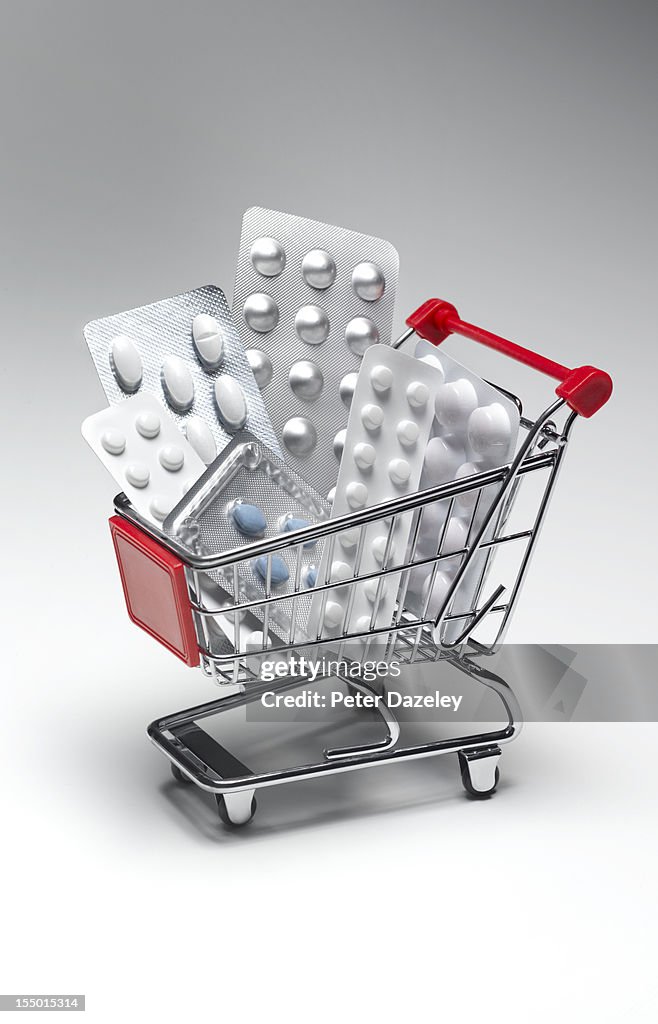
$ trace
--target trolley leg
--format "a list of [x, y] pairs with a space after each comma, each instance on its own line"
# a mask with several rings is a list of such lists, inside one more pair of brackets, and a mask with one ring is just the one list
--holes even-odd
[[502, 753], [499, 746], [495, 745], [487, 748], [460, 751], [458, 755], [459, 759], [462, 782], [467, 793], [472, 797], [478, 799], [487, 798], [495, 792], [499, 779], [498, 762]]
[[255, 789], [233, 793], [219, 794], [215, 795], [219, 816], [225, 825], [233, 827], [240, 827], [246, 825], [253, 819], [257, 806], [255, 796]]

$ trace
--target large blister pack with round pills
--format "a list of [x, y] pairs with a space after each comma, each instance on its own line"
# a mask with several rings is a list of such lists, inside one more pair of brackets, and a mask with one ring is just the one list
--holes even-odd
[[82, 424], [82, 434], [142, 517], [160, 527], [168, 514], [202, 473], [205, 467], [201, 459], [166, 412], [161, 403], [152, 395], [143, 393], [89, 417]]
[[[457, 480], [508, 464], [514, 456], [518, 437], [520, 414], [517, 404], [446, 353], [425, 340], [412, 339], [405, 343], [402, 350], [435, 367], [443, 382], [437, 392], [432, 436], [427, 446], [419, 490]], [[498, 484], [480, 491], [474, 490], [457, 496], [453, 503], [445, 500], [424, 506], [413, 550], [408, 552], [409, 564], [442, 555], [438, 569], [431, 563], [420, 566], [409, 574], [405, 608], [422, 617], [438, 615], [463, 556], [447, 557], [453, 553], [464, 551], [471, 545], [498, 491]], [[456, 615], [467, 612], [477, 591], [481, 588], [483, 571], [487, 563], [486, 554], [479, 553], [451, 603], [450, 613]], [[460, 622], [448, 627], [448, 638], [460, 631]]]
[[[294, 536], [294, 532], [329, 518], [329, 503], [312, 488], [271, 450], [248, 431], [240, 431], [232, 440], [215, 463], [207, 469], [172, 511], [163, 524], [164, 532], [198, 553], [230, 555], [228, 567], [208, 571], [208, 575], [238, 602], [262, 600], [266, 595], [280, 599], [268, 605], [268, 629], [288, 642], [294, 617], [295, 639], [304, 639], [310, 604], [310, 593], [315, 583], [323, 541], [302, 545], [296, 544], [269, 556], [241, 559], [241, 549], [253, 542]], [[262, 623], [265, 617], [263, 605], [250, 611]]]
[[284, 213], [254, 207], [244, 213], [233, 300], [233, 313], [287, 462], [321, 493], [327, 495], [336, 483], [339, 467], [333, 441], [346, 426], [350, 401], [363, 354], [374, 342], [390, 343], [398, 270], [398, 253], [390, 243], [377, 238]]
[[[418, 488], [427, 444], [434, 420], [435, 398], [444, 376], [434, 367], [387, 346], [376, 346], [367, 351], [362, 362], [351, 407], [332, 512], [332, 518], [361, 510], [413, 492]], [[318, 583], [344, 583], [352, 577], [378, 573], [396, 566], [404, 567], [413, 512], [339, 532], [327, 545], [320, 564]], [[319, 592], [314, 596], [309, 621], [309, 636], [329, 638], [348, 633], [363, 633], [390, 625], [401, 575], [394, 573], [385, 577], [375, 576], [363, 582]]]
[[154, 303], [90, 322], [84, 329], [85, 338], [109, 403], [114, 406], [134, 394], [151, 393], [161, 400], [206, 465], [210, 464], [239, 428], [245, 427], [278, 452], [279, 446], [223, 292], [217, 286], [204, 286]]

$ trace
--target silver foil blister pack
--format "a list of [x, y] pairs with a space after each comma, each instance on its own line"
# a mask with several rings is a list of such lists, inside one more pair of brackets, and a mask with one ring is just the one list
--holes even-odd
[[233, 300], [234, 317], [287, 463], [322, 494], [327, 495], [336, 484], [342, 441], [357, 374], [365, 351], [375, 342], [390, 344], [399, 261], [397, 251], [388, 241], [285, 213], [254, 207], [246, 211], [243, 221]]
[[[317, 541], [312, 546], [292, 545], [267, 557], [251, 558], [242, 553], [247, 545], [280, 537], [294, 539], [294, 531], [284, 529], [287, 523], [295, 529], [296, 521], [303, 520], [308, 525], [328, 520], [330, 513], [329, 503], [270, 449], [248, 431], [240, 431], [167, 517], [163, 525], [164, 532], [198, 555], [223, 554], [227, 559], [228, 566], [207, 570], [207, 575], [226, 591], [233, 603], [260, 601], [269, 596], [279, 600], [251, 608], [250, 613], [262, 623], [263, 633], [272, 633], [287, 642], [293, 634], [296, 639], [304, 639], [312, 591], [316, 579], [323, 541]], [[247, 535], [235, 524], [238, 505], [241, 511], [256, 509], [262, 513], [263, 528]], [[285, 567], [287, 578], [277, 583], [277, 567]]]
[[[238, 423], [279, 453], [280, 448], [223, 292], [219, 287], [209, 285], [130, 310], [92, 321], [85, 326], [84, 335], [108, 401], [112, 405], [120, 403], [134, 394], [150, 392], [158, 398], [183, 431], [205, 464], [209, 464], [234, 436]], [[215, 336], [193, 337], [193, 323], [204, 328], [204, 322], [217, 324]], [[225, 416], [221, 419], [216, 395], [218, 387]], [[237, 406], [237, 418], [232, 419]]]

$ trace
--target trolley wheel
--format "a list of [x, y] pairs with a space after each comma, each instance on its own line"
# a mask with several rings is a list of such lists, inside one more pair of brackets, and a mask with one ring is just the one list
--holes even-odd
[[232, 829], [242, 827], [248, 824], [252, 821], [257, 809], [257, 802], [255, 796], [253, 796], [250, 803], [248, 816], [245, 817], [243, 812], [239, 814], [234, 811], [230, 812], [224, 795], [220, 794], [215, 794], [215, 798], [220, 819], [225, 826]]
[[481, 756], [474, 756], [460, 751], [458, 755], [459, 759], [461, 779], [465, 790], [472, 799], [487, 799], [495, 793], [500, 779], [499, 769], [497, 763], [500, 756], [500, 748], [496, 748], [492, 753]]
[[185, 784], [191, 784], [192, 780], [184, 773], [180, 769], [177, 765], [172, 762], [171, 765], [171, 773], [173, 777], [177, 782]]

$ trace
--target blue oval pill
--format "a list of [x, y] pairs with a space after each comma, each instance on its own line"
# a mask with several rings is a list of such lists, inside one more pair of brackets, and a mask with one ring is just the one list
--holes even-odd
[[242, 533], [249, 536], [257, 536], [263, 533], [266, 527], [266, 519], [261, 509], [257, 506], [251, 504], [239, 502], [231, 509], [231, 515], [237, 529]]
[[[283, 529], [284, 532], [291, 532], [307, 528], [314, 524], [304, 518], [291, 517], [284, 522]], [[314, 548], [317, 542], [316, 540], [312, 540], [303, 544], [304, 549], [310, 549]]]
[[[284, 561], [276, 555], [271, 555], [270, 581], [272, 585], [279, 585], [289, 579], [289, 571]], [[254, 570], [265, 582], [267, 578], [267, 556], [263, 555], [256, 558], [252, 564]]]
[[311, 566], [306, 570], [305, 577], [305, 581], [306, 585], [310, 588], [315, 586], [317, 579], [317, 568]]

